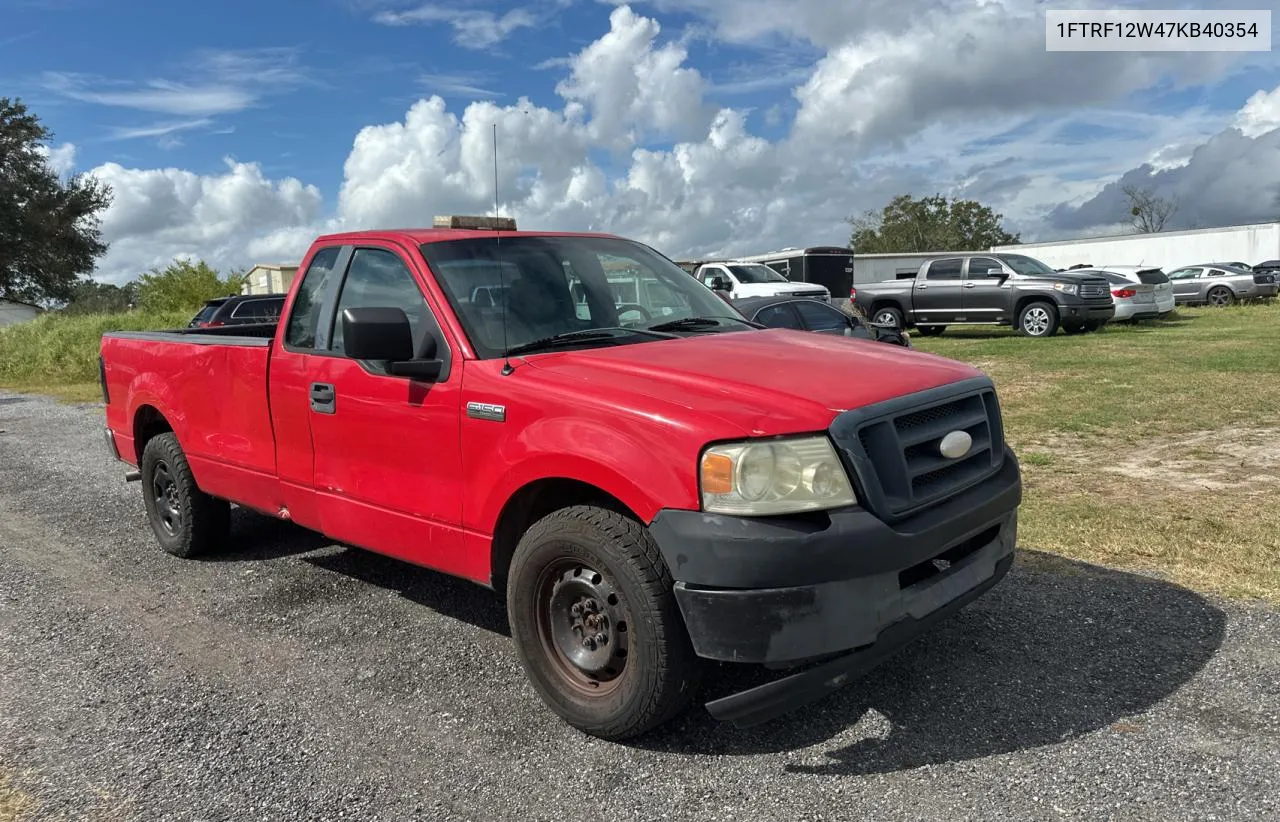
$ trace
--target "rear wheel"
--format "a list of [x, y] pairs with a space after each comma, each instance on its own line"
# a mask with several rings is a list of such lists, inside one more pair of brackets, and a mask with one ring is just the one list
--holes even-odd
[[701, 667], [689, 641], [673, 595], [671, 575], [647, 532], [639, 523], [612, 511], [586, 505], [557, 510], [530, 527], [517, 546], [508, 578], [507, 608], [518, 656], [535, 689], [554, 712], [575, 728], [599, 738], [618, 740], [636, 736], [658, 726], [686, 708], [696, 692]]
[[1056, 307], [1051, 303], [1043, 301], [1035, 301], [1025, 305], [1019, 314], [1018, 320], [1019, 330], [1023, 335], [1033, 337], [1048, 337], [1053, 335], [1058, 328], [1059, 318]]
[[162, 549], [176, 557], [192, 558], [209, 552], [225, 543], [229, 533], [230, 519], [230, 505], [226, 501], [210, 496], [199, 489], [184, 453], [173, 433], [167, 432], [151, 438], [144, 448], [140, 465], [144, 502], [151, 527]]
[[1228, 288], [1221, 286], [1216, 286], [1209, 291], [1206, 297], [1206, 301], [1207, 305], [1217, 307], [1223, 307], [1231, 305], [1235, 300], [1233, 292]]
[[873, 322], [877, 324], [891, 324], [898, 328], [903, 328], [904, 320], [902, 312], [896, 308], [891, 306], [884, 306], [876, 309], [873, 315]]

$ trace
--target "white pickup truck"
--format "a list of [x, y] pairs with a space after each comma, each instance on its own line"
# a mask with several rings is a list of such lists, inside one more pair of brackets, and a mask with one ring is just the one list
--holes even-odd
[[727, 261], [701, 264], [694, 272], [694, 277], [715, 291], [724, 292], [731, 300], [749, 297], [782, 296], [810, 297], [830, 303], [831, 295], [827, 288], [818, 284], [791, 281], [767, 265], [750, 262]]

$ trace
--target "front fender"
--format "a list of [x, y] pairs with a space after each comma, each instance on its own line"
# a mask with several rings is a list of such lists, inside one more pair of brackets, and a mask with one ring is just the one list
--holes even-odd
[[663, 508], [698, 508], [696, 451], [672, 441], [684, 438], [664, 438], [651, 431], [644, 432], [616, 418], [608, 423], [589, 419], [548, 417], [528, 426], [520, 435], [504, 442], [493, 460], [480, 460], [477, 466], [493, 466], [486, 471], [471, 472], [478, 490], [468, 517], [470, 527], [492, 535], [502, 509], [518, 490], [541, 479], [568, 479], [591, 485], [618, 499], [647, 524]]

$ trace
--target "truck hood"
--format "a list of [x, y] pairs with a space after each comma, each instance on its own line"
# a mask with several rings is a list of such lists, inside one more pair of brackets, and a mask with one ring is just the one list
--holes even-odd
[[1019, 274], [1017, 278], [1025, 280], [1051, 281], [1058, 281], [1072, 283], [1082, 283], [1088, 281], [1096, 282], [1100, 279], [1106, 279], [1095, 273], [1090, 274], [1073, 271], [1064, 271], [1053, 274]]
[[661, 416], [681, 407], [687, 417], [714, 416], [734, 426], [743, 435], [764, 436], [826, 429], [838, 412], [982, 375], [979, 370], [959, 362], [912, 349], [872, 341], [784, 329], [772, 329], [691, 336], [687, 338], [531, 356], [525, 365], [536, 369], [549, 390], [558, 382], [569, 391], [618, 398], [621, 411]]

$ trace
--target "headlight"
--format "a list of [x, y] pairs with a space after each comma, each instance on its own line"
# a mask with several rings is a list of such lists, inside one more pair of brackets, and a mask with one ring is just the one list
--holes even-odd
[[1054, 283], [1054, 289], [1067, 294], [1075, 295], [1077, 292], [1077, 284], [1058, 283]]
[[713, 513], [755, 516], [826, 509], [856, 504], [856, 498], [846, 472], [826, 437], [816, 436], [786, 440], [730, 443], [710, 447], [702, 454], [700, 469], [700, 487], [703, 510]]

